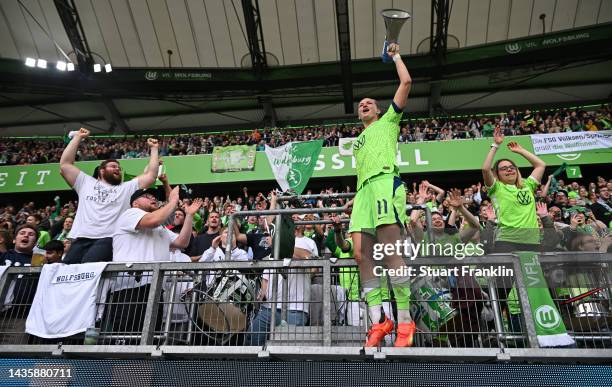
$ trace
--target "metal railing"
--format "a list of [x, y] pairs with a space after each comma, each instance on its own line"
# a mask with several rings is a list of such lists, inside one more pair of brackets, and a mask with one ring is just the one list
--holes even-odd
[[[82, 333], [71, 337], [49, 340], [26, 334], [24, 328], [41, 269], [37, 267], [10, 267], [0, 279], [0, 299], [3, 303], [0, 319], [0, 353], [56, 352], [60, 351], [136, 354], [146, 351], [179, 354], [213, 352], [218, 355], [256, 354], [280, 348], [282, 353], [320, 347], [325, 353], [347, 354], [362, 349], [368, 324], [367, 309], [359, 294], [358, 273], [354, 259], [294, 259], [251, 262], [163, 263], [109, 264], [103, 274], [96, 300], [96, 333], [93, 345], [85, 345], [86, 335]], [[463, 353], [462, 348], [499, 354], [538, 349], [535, 324], [526, 290], [527, 283], [516, 256], [509, 254], [494, 254], [467, 258], [460, 262], [451, 257], [421, 257], [406, 263], [419, 273], [421, 267], [450, 269], [459, 266], [473, 268], [499, 267], [512, 272], [512, 276], [485, 277], [476, 275], [417, 277], [412, 278], [411, 313], [418, 326], [415, 348], [419, 353], [449, 355]], [[584, 350], [608, 350], [612, 347], [611, 254], [540, 254], [542, 268], [568, 332], [577, 342], [577, 349], [565, 350], [578, 356]], [[508, 315], [508, 293], [513, 286], [518, 290], [519, 315]], [[390, 340], [379, 351], [395, 354]], [[392, 302], [386, 302], [386, 312], [393, 318]], [[560, 268], [566, 274], [563, 280], [558, 280]], [[278, 285], [266, 288], [264, 282]], [[279, 292], [285, 283], [288, 290]]]

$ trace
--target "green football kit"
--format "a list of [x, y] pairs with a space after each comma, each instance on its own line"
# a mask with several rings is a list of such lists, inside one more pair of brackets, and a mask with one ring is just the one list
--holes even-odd
[[353, 143], [353, 153], [356, 162], [357, 176], [357, 192], [354, 201], [349, 232], [363, 232], [374, 233], [377, 226], [388, 224], [398, 224], [403, 227], [407, 219], [405, 207], [406, 203], [406, 193], [405, 188], [399, 176], [399, 171], [396, 164], [397, 150], [397, 141], [399, 133], [399, 123], [403, 113], [393, 102], [386, 113], [378, 120], [367, 127], [357, 138]]

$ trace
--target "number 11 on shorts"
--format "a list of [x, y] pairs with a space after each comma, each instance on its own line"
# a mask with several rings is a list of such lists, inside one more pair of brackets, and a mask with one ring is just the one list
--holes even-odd
[[[380, 199], [382, 200], [377, 200], [377, 212], [379, 217], [386, 215], [388, 212], [388, 207], [387, 200], [385, 199]], [[384, 211], [384, 212], [382, 211], [383, 209]]]

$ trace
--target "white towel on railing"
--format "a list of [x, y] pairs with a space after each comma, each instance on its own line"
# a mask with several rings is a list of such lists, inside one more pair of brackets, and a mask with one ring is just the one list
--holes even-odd
[[96, 301], [101, 275], [108, 262], [97, 262], [84, 264], [66, 265], [62, 263], [45, 264], [42, 269], [35, 296], [26, 323], [26, 333], [45, 338], [53, 338], [66, 337], [83, 332], [88, 328], [94, 326], [96, 315]]

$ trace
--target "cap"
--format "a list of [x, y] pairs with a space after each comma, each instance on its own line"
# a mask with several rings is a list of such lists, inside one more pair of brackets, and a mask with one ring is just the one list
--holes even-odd
[[137, 199], [145, 195], [152, 195], [157, 199], [159, 200], [158, 190], [155, 188], [146, 188], [144, 189], [139, 189], [137, 190], [131, 195], [130, 200], [130, 205]]
[[573, 191], [570, 191], [567, 195], [568, 198], [573, 199], [578, 199], [579, 196], [577, 192]]

